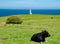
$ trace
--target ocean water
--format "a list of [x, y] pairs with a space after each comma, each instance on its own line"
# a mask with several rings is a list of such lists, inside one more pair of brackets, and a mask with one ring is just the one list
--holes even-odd
[[[29, 14], [29, 8], [28, 10], [24, 9], [0, 9], [0, 16], [4, 16], [15, 15], [20, 14], [21, 15], [25, 14]], [[60, 15], [60, 9], [32, 9], [32, 14], [49, 14], [56, 15]]]

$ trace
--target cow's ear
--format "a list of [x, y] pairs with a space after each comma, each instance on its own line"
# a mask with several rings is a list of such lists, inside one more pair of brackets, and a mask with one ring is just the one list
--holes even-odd
[[46, 30], [43, 32], [48, 32]]

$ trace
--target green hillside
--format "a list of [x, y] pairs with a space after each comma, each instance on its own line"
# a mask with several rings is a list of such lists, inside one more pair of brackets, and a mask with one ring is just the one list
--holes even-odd
[[[9, 24], [5, 25], [6, 20], [9, 16], [4, 17], [0, 17], [0, 44], [39, 44], [41, 43], [35, 43], [37, 42], [30, 41], [31, 36], [35, 33], [42, 32], [40, 31], [44, 28], [46, 28], [48, 32], [49, 32], [51, 36], [48, 38], [45, 39], [48, 41], [41, 44], [45, 44], [60, 44], [60, 15], [40, 15], [36, 14], [34, 15], [16, 15], [19, 17], [23, 20], [23, 23], [21, 24]], [[50, 18], [53, 17], [53, 19]]]

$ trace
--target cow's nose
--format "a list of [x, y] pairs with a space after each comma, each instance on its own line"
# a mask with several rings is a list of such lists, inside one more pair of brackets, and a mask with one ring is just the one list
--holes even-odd
[[50, 38], [50, 35], [49, 36]]

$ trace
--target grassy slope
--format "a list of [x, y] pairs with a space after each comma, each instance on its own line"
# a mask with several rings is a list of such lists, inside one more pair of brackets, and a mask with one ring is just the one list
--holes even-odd
[[[13, 25], [15, 24], [10, 25], [12, 24], [4, 26], [4, 24], [6, 20], [7, 17], [0, 17], [0, 44], [39, 44], [41, 43], [38, 43], [30, 41], [31, 36], [35, 33], [40, 32], [41, 32], [42, 28], [47, 28], [47, 29], [51, 35], [51, 37], [46, 39], [48, 42], [47, 43], [45, 42], [41, 44], [59, 44], [60, 44], [60, 16], [55, 15], [57, 16], [51, 15], [31, 15], [33, 16], [27, 15], [17, 15], [23, 19], [23, 24], [15, 25], [17, 24]], [[51, 16], [55, 17], [53, 18], [55, 19], [51, 19]]]

